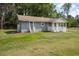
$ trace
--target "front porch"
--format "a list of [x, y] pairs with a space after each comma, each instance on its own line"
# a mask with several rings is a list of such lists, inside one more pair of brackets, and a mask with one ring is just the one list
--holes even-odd
[[48, 27], [48, 31], [59, 32], [66, 32], [67, 24], [65, 23], [50, 23], [50, 25]]

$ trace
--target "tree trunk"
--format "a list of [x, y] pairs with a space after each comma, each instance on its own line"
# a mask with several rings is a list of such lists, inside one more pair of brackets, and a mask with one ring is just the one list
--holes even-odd
[[4, 17], [5, 13], [3, 11], [1, 19], [1, 29], [3, 29], [4, 25]]
[[1, 29], [3, 29], [3, 15], [1, 18]]

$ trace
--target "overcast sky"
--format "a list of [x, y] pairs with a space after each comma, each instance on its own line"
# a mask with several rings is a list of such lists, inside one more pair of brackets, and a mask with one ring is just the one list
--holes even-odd
[[[77, 15], [79, 15], [79, 3], [72, 3], [72, 8], [71, 6], [70, 13], [69, 14], [75, 17]], [[56, 8], [58, 12], [61, 12], [63, 10], [61, 8], [64, 3], [54, 3], [56, 4]]]

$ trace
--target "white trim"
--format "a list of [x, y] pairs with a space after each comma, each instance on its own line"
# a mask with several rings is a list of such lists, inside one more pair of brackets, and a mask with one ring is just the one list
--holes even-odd
[[56, 31], [57, 33], [59, 29], [58, 28], [58, 23], [56, 23]]
[[54, 31], [54, 23], [52, 23], [52, 31]]
[[33, 30], [35, 33], [35, 28], [34, 23], [33, 21]]
[[31, 32], [30, 21], [29, 23], [29, 31]]

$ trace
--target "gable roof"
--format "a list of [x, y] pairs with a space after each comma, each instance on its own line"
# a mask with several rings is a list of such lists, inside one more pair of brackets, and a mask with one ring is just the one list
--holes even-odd
[[50, 18], [40, 17], [30, 16], [18, 15], [16, 16], [18, 16], [18, 20], [20, 21], [24, 21], [37, 22], [66, 22], [66, 20], [64, 20], [61, 18]]

